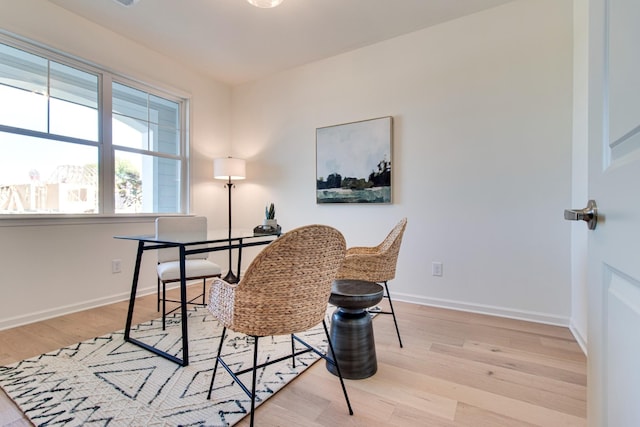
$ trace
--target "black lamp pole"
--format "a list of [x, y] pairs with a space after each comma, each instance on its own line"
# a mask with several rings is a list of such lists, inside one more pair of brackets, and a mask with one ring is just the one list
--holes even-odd
[[[218, 158], [214, 159], [214, 179], [225, 179], [228, 192], [228, 245], [229, 267], [228, 272], [224, 279], [227, 283], [235, 283], [239, 282], [239, 278], [233, 273], [232, 262], [232, 202], [231, 193], [234, 186], [232, 179], [245, 179], [245, 161], [242, 159], [237, 159], [230, 157], [224, 158]], [[238, 276], [240, 273], [240, 255], [239, 253], [238, 272]]]
[[[231, 239], [232, 235], [232, 218], [231, 197], [231, 193], [233, 185], [231, 181], [231, 177], [229, 176], [226, 186], [228, 190], [228, 241], [230, 247], [231, 245], [232, 241]], [[238, 279], [235, 275], [232, 270], [232, 251], [231, 247], [228, 249], [229, 266], [229, 270], [227, 274], [223, 279], [228, 283], [237, 283]]]

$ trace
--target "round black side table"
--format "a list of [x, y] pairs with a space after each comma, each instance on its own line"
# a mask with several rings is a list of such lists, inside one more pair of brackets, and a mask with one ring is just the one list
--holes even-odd
[[[332, 316], [330, 332], [330, 336], [343, 378], [351, 379], [363, 379], [374, 375], [377, 370], [377, 363], [371, 316], [365, 309], [374, 306], [382, 300], [384, 291], [382, 286], [376, 283], [358, 280], [335, 280], [332, 285], [332, 289], [329, 302], [337, 307]], [[326, 369], [333, 374], [338, 375], [334, 364], [326, 362]]]

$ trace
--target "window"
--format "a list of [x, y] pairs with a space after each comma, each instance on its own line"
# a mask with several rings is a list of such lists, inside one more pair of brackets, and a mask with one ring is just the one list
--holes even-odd
[[0, 39], [0, 151], [0, 215], [17, 214], [105, 214], [182, 213], [186, 211], [187, 151], [185, 121], [186, 100], [129, 81], [119, 76], [41, 49]]

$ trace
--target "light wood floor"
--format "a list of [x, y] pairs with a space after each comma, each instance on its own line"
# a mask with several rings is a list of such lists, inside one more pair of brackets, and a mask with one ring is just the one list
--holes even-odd
[[[323, 362], [317, 363], [256, 410], [256, 424], [263, 426], [432, 426], [436, 427], [467, 426], [480, 427], [487, 426], [586, 426], [586, 359], [568, 329], [398, 302], [396, 306], [404, 348], [399, 348], [391, 316], [381, 315], [374, 320], [378, 371], [373, 377], [362, 380], [345, 380], [355, 414], [349, 417], [337, 378], [327, 372]], [[124, 302], [0, 332], [0, 366], [123, 328], [128, 304]], [[0, 425], [14, 427], [31, 425], [4, 393], [0, 390]], [[155, 296], [139, 298], [135, 323], [156, 317]], [[247, 418], [238, 425], [249, 426]]]

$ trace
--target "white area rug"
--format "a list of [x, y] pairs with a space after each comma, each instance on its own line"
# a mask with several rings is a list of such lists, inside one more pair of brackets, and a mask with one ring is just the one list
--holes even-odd
[[[197, 307], [189, 311], [189, 346], [190, 366], [182, 367], [123, 340], [123, 330], [7, 366], [0, 367], [0, 385], [34, 424], [40, 426], [229, 426], [235, 424], [249, 412], [250, 400], [223, 368], [219, 365], [211, 400], [206, 399], [222, 328], [204, 307]], [[315, 362], [319, 358], [311, 352], [296, 358], [295, 370], [289, 360], [274, 364], [259, 371], [257, 389], [260, 404]], [[168, 318], [166, 331], [162, 331], [160, 320], [138, 325], [132, 330], [131, 336], [181, 357], [180, 319], [178, 314]], [[253, 352], [252, 339], [229, 331], [223, 350], [225, 361], [235, 370], [250, 367]], [[290, 354], [290, 336], [262, 337], [259, 342], [260, 362]], [[321, 324], [312, 330], [300, 336], [309, 343], [325, 349], [326, 338]], [[250, 385], [250, 372], [241, 379]]]

